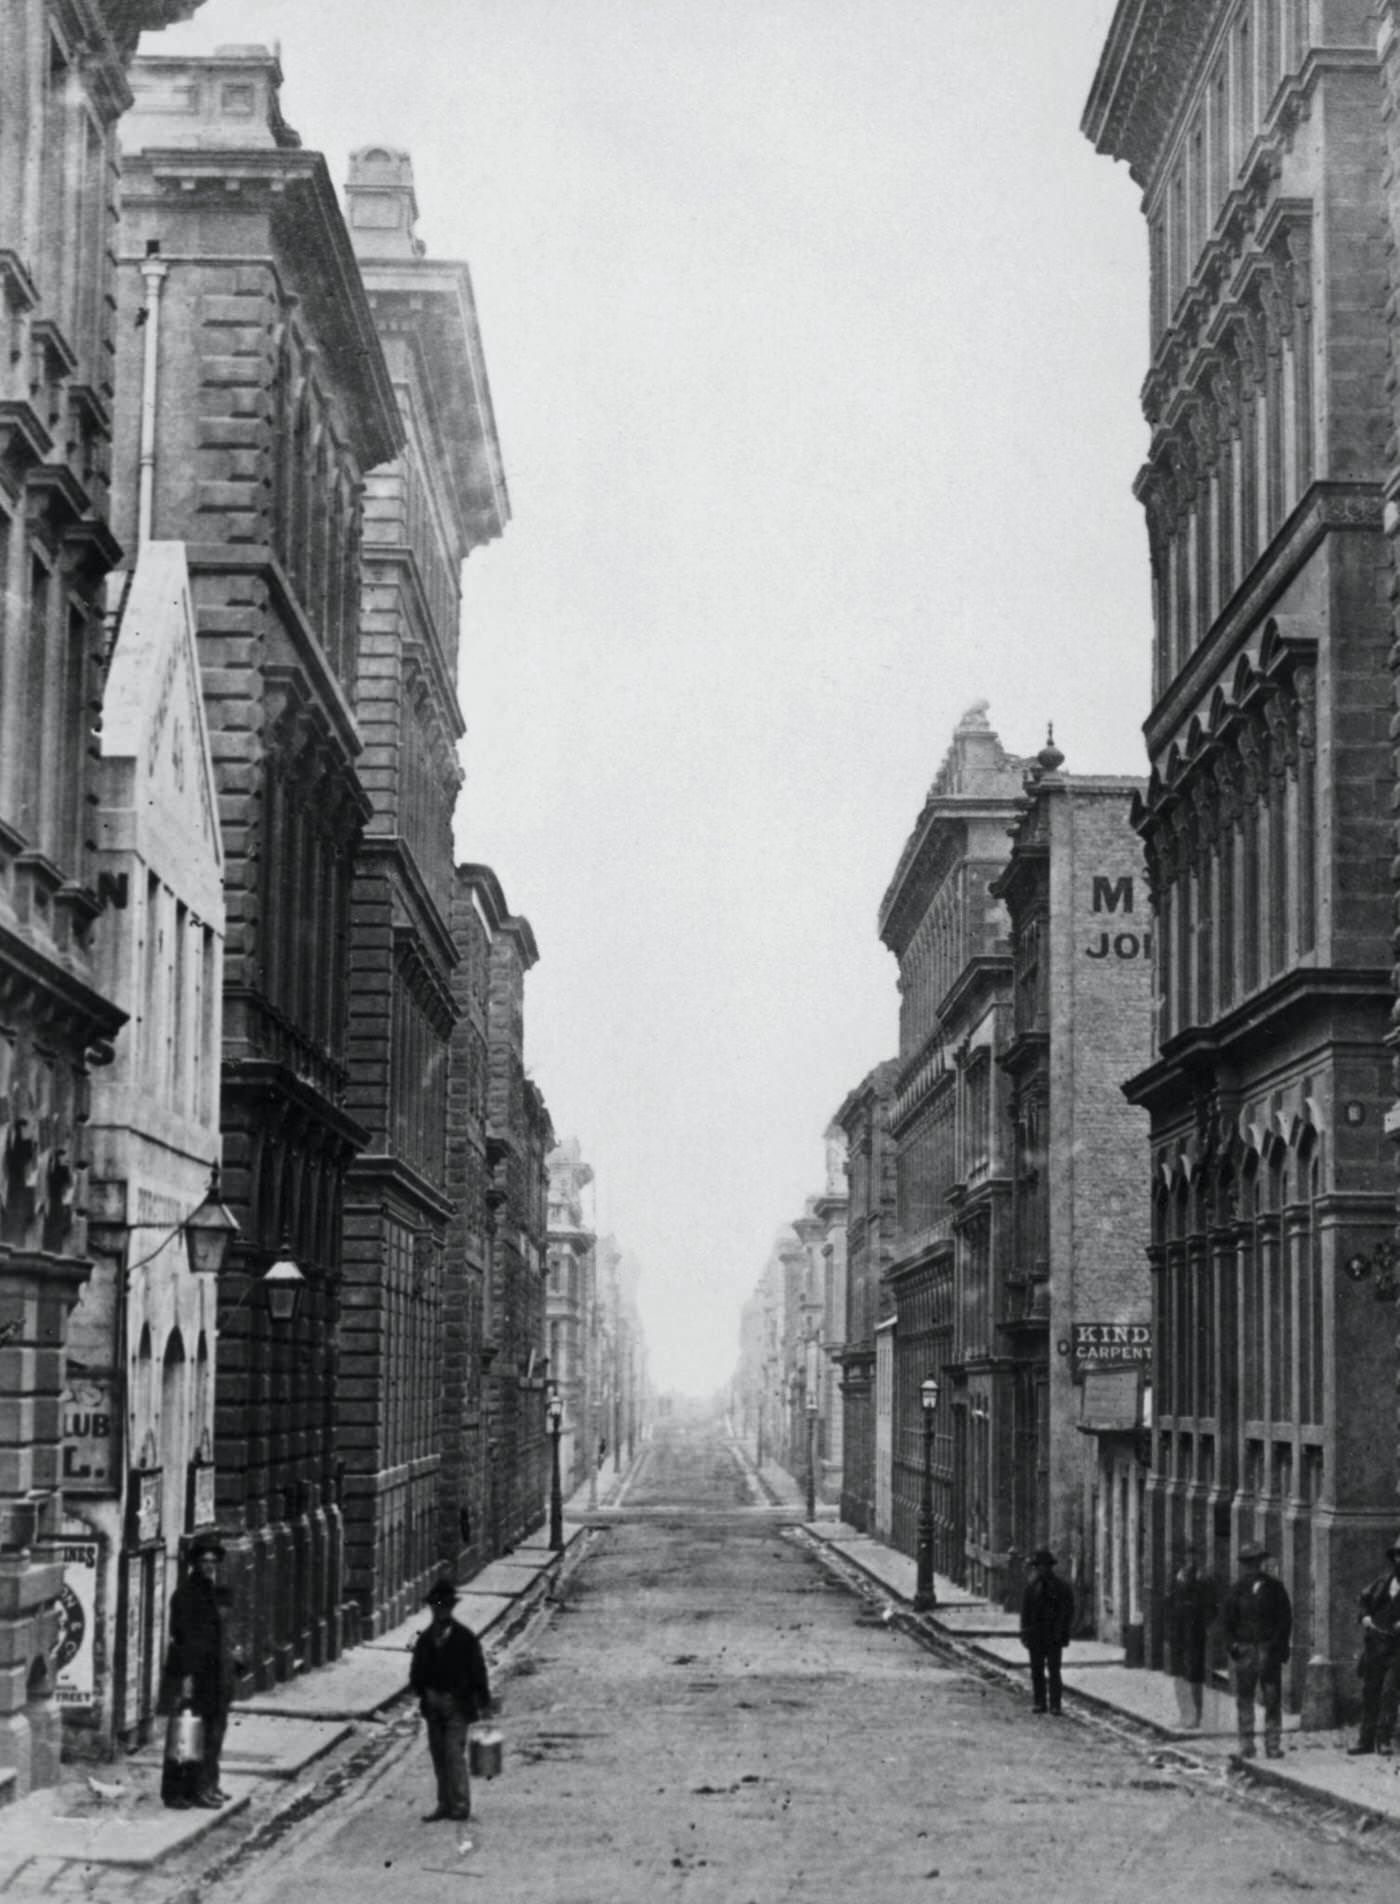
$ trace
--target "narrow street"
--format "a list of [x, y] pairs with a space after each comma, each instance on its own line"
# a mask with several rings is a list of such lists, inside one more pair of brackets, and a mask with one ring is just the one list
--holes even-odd
[[1165, 1904], [1293, 1895], [1388, 1900], [1396, 1888], [1395, 1865], [1305, 1818], [1276, 1813], [1162, 1762], [1162, 1755], [1078, 1717], [1032, 1719], [1024, 1696], [920, 1648], [832, 1577], [789, 1531], [790, 1516], [761, 1504], [719, 1430], [663, 1424], [610, 1524], [596, 1528], [551, 1617], [517, 1650], [497, 1686], [507, 1747], [504, 1777], [475, 1787], [471, 1826], [419, 1822], [432, 1801], [428, 1755], [421, 1737], [210, 1896], [211, 1904], [300, 1904], [308, 1897], [391, 1904], [482, 1896], [551, 1904], [648, 1904], [672, 1898], [717, 1904], [924, 1899], [1152, 1900]]

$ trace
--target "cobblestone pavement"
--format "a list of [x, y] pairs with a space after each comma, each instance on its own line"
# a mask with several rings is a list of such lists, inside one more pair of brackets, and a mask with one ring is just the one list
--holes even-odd
[[208, 1904], [297, 1904], [321, 1896], [346, 1904], [429, 1904], [476, 1895], [550, 1904], [760, 1904], [953, 1898], [960, 1904], [1148, 1899], [1195, 1904], [1293, 1896], [1393, 1900], [1400, 1880], [1390, 1855], [1339, 1823], [1287, 1811], [1173, 1768], [1168, 1755], [1079, 1718], [1032, 1718], [1022, 1695], [893, 1631], [795, 1540], [783, 1513], [762, 1508], [719, 1434], [676, 1427], [660, 1436], [614, 1525], [596, 1528], [554, 1611], [503, 1678], [506, 1775], [476, 1788], [471, 1826], [420, 1823], [432, 1783], [421, 1733], [408, 1735], [345, 1794], [207, 1893]]

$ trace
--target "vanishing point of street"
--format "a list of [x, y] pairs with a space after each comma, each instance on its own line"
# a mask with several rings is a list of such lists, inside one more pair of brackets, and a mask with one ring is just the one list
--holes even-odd
[[422, 1733], [390, 1753], [376, 1772], [209, 1894], [210, 1904], [299, 1904], [310, 1896], [351, 1904], [429, 1904], [476, 1895], [551, 1904], [650, 1904], [672, 1898], [711, 1904], [879, 1900], [1121, 1900], [1150, 1894], [1156, 1904], [1290, 1897], [1381, 1899], [1395, 1895], [1395, 1865], [1314, 1821], [1305, 1824], [1083, 1714], [1033, 1718], [1025, 1694], [922, 1645], [819, 1563], [785, 1511], [766, 1504], [719, 1427], [662, 1423], [615, 1510], [602, 1512], [551, 1613], [525, 1634], [497, 1676], [506, 1746], [504, 1776], [475, 1786], [471, 1825], [421, 1823], [432, 1787]]

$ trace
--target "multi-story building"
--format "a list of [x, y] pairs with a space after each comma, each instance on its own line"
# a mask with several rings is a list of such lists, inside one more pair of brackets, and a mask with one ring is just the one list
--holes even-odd
[[845, 1336], [846, 1220], [847, 1200], [844, 1181], [844, 1136], [828, 1131], [826, 1138], [826, 1186], [821, 1194], [807, 1199], [802, 1213], [791, 1225], [801, 1257], [783, 1257], [794, 1278], [787, 1296], [796, 1303], [791, 1312], [798, 1338], [791, 1366], [797, 1379], [792, 1396], [799, 1467], [804, 1475], [810, 1453], [815, 1497], [835, 1501], [841, 1494], [842, 1422], [837, 1370]]
[[603, 1432], [599, 1401], [599, 1322], [597, 1296], [597, 1238], [584, 1210], [584, 1192], [593, 1181], [593, 1168], [583, 1161], [579, 1140], [570, 1137], [549, 1153], [546, 1323], [549, 1382], [563, 1403], [560, 1450], [561, 1472], [565, 1489], [570, 1492], [596, 1471], [597, 1447]]
[[182, 1225], [204, 1202], [218, 1158], [224, 908], [222, 847], [201, 691], [190, 585], [182, 545], [145, 543], [121, 592], [102, 704], [96, 845], [97, 888], [110, 900], [98, 938], [99, 984], [128, 1014], [113, 1060], [92, 1084], [88, 1241], [96, 1265], [70, 1321], [64, 1399], [65, 1586], [84, 1617], [71, 1628], [81, 1639], [59, 1671], [57, 1690], [70, 1748], [101, 1757], [150, 1733], [163, 1652], [169, 1587], [178, 1576], [182, 1541], [215, 1520], [213, 1449], [217, 1274], [195, 1269]]
[[[895, 1153], [888, 1120], [898, 1065], [890, 1060], [873, 1068], [843, 1102], [834, 1119], [846, 1143], [847, 1206], [846, 1219], [846, 1316], [839, 1359], [843, 1416], [842, 1519], [865, 1532], [875, 1531], [877, 1479], [875, 1394], [878, 1326], [893, 1314], [885, 1273], [891, 1259], [895, 1227]], [[893, 1335], [887, 1328], [884, 1338], [892, 1355]], [[888, 1495], [888, 1461], [884, 1463], [885, 1491]]]
[[352, 154], [345, 198], [350, 235], [397, 397], [404, 438], [398, 457], [366, 477], [361, 555], [361, 610], [353, 689], [355, 716], [364, 745], [358, 771], [374, 807], [357, 851], [351, 899], [347, 1107], [370, 1136], [346, 1183], [338, 1434], [346, 1465], [344, 1524], [346, 1589], [375, 1633], [398, 1623], [419, 1602], [427, 1580], [458, 1547], [441, 1548], [439, 1411], [445, 1322], [444, 1259], [451, 1208], [446, 1186], [447, 1088], [453, 1022], [452, 815], [462, 776], [455, 751], [465, 727], [455, 694], [463, 560], [503, 531], [509, 513], [470, 278], [465, 264], [428, 258], [416, 231], [417, 208], [410, 157], [401, 151], [372, 146]]
[[[510, 913], [497, 876], [485, 865], [458, 865], [454, 930], [461, 930], [463, 907], [473, 907], [485, 927], [485, 1242], [481, 1296], [480, 1358], [483, 1373], [480, 1395], [482, 1497], [480, 1518], [488, 1554], [502, 1553], [542, 1523], [547, 1495], [545, 1278], [548, 1199], [547, 1156], [555, 1141], [542, 1094], [524, 1073], [524, 978], [539, 957], [529, 920]], [[459, 1038], [453, 1061], [473, 1062]]]
[[198, 0], [13, 0], [0, 15], [0, 294], [8, 344], [0, 359], [0, 1303], [6, 1323], [0, 1354], [0, 1569], [7, 1584], [0, 1605], [0, 1777], [11, 1771], [20, 1790], [53, 1780], [59, 1751], [53, 1663], [62, 1585], [61, 1398], [66, 1322], [91, 1268], [83, 1230], [86, 1158], [79, 1132], [88, 1112], [89, 1066], [110, 1060], [124, 1015], [99, 984], [97, 938], [101, 928], [90, 811], [97, 770], [90, 712], [100, 699], [106, 578], [121, 556], [107, 519], [114, 374], [110, 251], [116, 121], [131, 101], [127, 72], [140, 32], [191, 14]]
[[[359, 634], [361, 502], [364, 475], [398, 453], [404, 427], [352, 246], [322, 158], [304, 149], [279, 112], [280, 65], [265, 48], [239, 46], [205, 58], [141, 58], [131, 72], [137, 101], [124, 122], [116, 367], [128, 393], [117, 418], [113, 521], [124, 538], [179, 538], [187, 544], [223, 840], [227, 915], [221, 1120], [227, 1197], [243, 1231], [221, 1284], [216, 1385], [217, 1506], [247, 1683], [261, 1686], [335, 1655], [360, 1616], [344, 1589], [342, 1526], [346, 1457], [337, 1437], [342, 1210], [346, 1173], [370, 1136], [348, 1109], [348, 909], [361, 833], [372, 809], [357, 770], [363, 743], [354, 712]], [[300, 1313], [280, 1325], [256, 1285], [275, 1260], [294, 1262], [303, 1280]], [[410, 1290], [417, 1266], [394, 1268]]]
[[1083, 120], [1098, 149], [1126, 161], [1142, 193], [1150, 240], [1150, 364], [1143, 394], [1152, 440], [1136, 489], [1147, 514], [1154, 610], [1153, 699], [1146, 726], [1151, 775], [1138, 817], [1156, 904], [1156, 1057], [1127, 1087], [1150, 1115], [1156, 1412], [1147, 1496], [1148, 1649], [1161, 1658], [1160, 1600], [1183, 1543], [1199, 1545], [1216, 1574], [1229, 1573], [1241, 1542], [1262, 1538], [1277, 1557], [1296, 1612], [1286, 1696], [1308, 1721], [1329, 1722], [1354, 1697], [1355, 1595], [1394, 1516], [1394, 1452], [1376, 1420], [1393, 1415], [1393, 1329], [1377, 1329], [1372, 1248], [1393, 1232], [1392, 1173], [1384, 1153], [1392, 875], [1384, 786], [1391, 784], [1387, 500], [1394, 473], [1392, 278], [1394, 9], [1351, 0], [1121, 0]]
[[1011, 1252], [999, 1325], [1013, 1368], [1010, 1546], [1023, 1557], [1046, 1542], [1059, 1556], [1085, 1625], [1140, 1659], [1141, 1500], [1146, 1469], [1139, 1460], [1151, 1370], [1151, 1291], [1147, 1257], [1149, 1208], [1146, 1114], [1123, 1106], [1119, 1087], [1151, 1054], [1151, 907], [1130, 811], [1141, 781], [1065, 774], [1062, 755], [1049, 740], [1028, 775], [1009, 862], [992, 890], [1010, 914], [1014, 989], [1013, 1031], [1000, 1062], [1011, 1080]]
[[468, 1578], [493, 1556], [488, 1524], [484, 1400], [487, 1353], [485, 1323], [486, 1274], [492, 1217], [488, 1205], [488, 1031], [491, 940], [495, 922], [508, 915], [500, 885], [454, 871], [450, 922], [456, 958], [451, 977], [455, 1007], [447, 1091], [446, 1186], [451, 1207], [443, 1281], [441, 1403], [439, 1421], [439, 1544], [445, 1567], [458, 1578]]
[[632, 1255], [621, 1248], [613, 1236], [600, 1239], [595, 1256], [600, 1318], [599, 1396], [599, 1437], [617, 1470], [635, 1451], [645, 1354], [638, 1298], [640, 1266]]
[[775, 1253], [770, 1256], [741, 1318], [740, 1359], [736, 1381], [740, 1434], [751, 1444], [757, 1464], [782, 1460], [783, 1416], [780, 1375], [783, 1332], [782, 1306], [783, 1292], [781, 1266]]
[[889, 1122], [896, 1148], [897, 1253], [886, 1274], [895, 1313], [893, 1356], [892, 1534], [897, 1546], [914, 1552], [923, 1463], [922, 1381], [931, 1376], [941, 1385], [933, 1445], [935, 1565], [977, 1592], [1000, 1596], [1008, 1585], [1017, 1357], [1000, 1333], [1011, 1254], [1008, 1083], [998, 1061], [1010, 1041], [1011, 967], [1008, 918], [992, 887], [1009, 854], [1008, 839], [1028, 763], [1005, 753], [979, 702], [962, 717], [880, 908], [880, 937], [900, 962], [900, 1055]]

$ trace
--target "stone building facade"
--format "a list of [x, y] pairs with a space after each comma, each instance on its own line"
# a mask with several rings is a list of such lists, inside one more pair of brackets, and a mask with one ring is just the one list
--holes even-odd
[[109, 228], [113, 212], [115, 124], [131, 100], [127, 72], [140, 33], [192, 13], [196, 0], [13, 0], [0, 15], [0, 295], [8, 346], [0, 356], [0, 1333], [0, 1658], [0, 1772], [23, 1790], [56, 1776], [59, 1734], [52, 1665], [63, 1585], [62, 1394], [67, 1321], [91, 1269], [83, 1223], [90, 1066], [110, 1060], [124, 1016], [99, 983], [97, 937], [102, 927], [89, 813], [97, 765], [90, 735], [105, 648], [105, 580], [121, 554], [108, 522], [114, 369]]
[[[553, 1128], [541, 1092], [526, 1076], [523, 1056], [524, 980], [539, 955], [529, 921], [509, 911], [500, 883], [489, 867], [464, 863], [455, 872], [454, 934], [475, 933], [466, 916], [467, 908], [483, 922], [485, 1065], [480, 1097], [484, 1113], [484, 1199], [486, 1214], [481, 1286], [480, 1519], [486, 1552], [500, 1554], [543, 1523], [547, 1497], [545, 1288], [548, 1215], [548, 1155], [554, 1146]], [[459, 1028], [454, 1044], [454, 1083], [459, 1060], [470, 1068], [481, 1056]], [[470, 1166], [471, 1144], [461, 1154]]]
[[462, 775], [455, 753], [465, 725], [456, 699], [462, 563], [475, 548], [501, 534], [509, 513], [470, 278], [465, 264], [429, 259], [416, 232], [417, 206], [410, 158], [401, 151], [369, 146], [352, 155], [345, 197], [350, 235], [397, 397], [405, 442], [398, 456], [366, 477], [361, 555], [361, 614], [352, 699], [364, 748], [358, 771], [374, 807], [356, 855], [350, 910], [347, 1108], [369, 1133], [368, 1147], [351, 1163], [346, 1186], [337, 1436], [345, 1465], [345, 1586], [376, 1633], [407, 1617], [441, 1563], [456, 1558], [457, 1542], [442, 1548], [439, 1418], [445, 1321], [444, 1261], [451, 1210], [446, 1184], [448, 1074], [453, 1023], [452, 816]]
[[847, 1210], [846, 1215], [846, 1319], [839, 1359], [843, 1420], [843, 1458], [840, 1506], [842, 1519], [864, 1532], [874, 1531], [876, 1482], [875, 1405], [876, 1328], [893, 1311], [885, 1274], [892, 1257], [895, 1225], [895, 1152], [888, 1122], [898, 1064], [890, 1060], [873, 1068], [843, 1102], [834, 1119], [846, 1143]]
[[1141, 781], [1066, 774], [1061, 753], [1049, 741], [1029, 773], [1008, 864], [993, 889], [1010, 915], [1014, 997], [1012, 1034], [1001, 1061], [1011, 1083], [1012, 1248], [999, 1331], [1013, 1365], [1010, 1545], [1020, 1556], [1048, 1543], [1075, 1589], [1081, 1624], [1140, 1660], [1143, 1465], [1140, 1434], [1150, 1408], [1151, 1306], [1146, 1114], [1123, 1105], [1119, 1086], [1150, 1056], [1152, 1027], [1151, 911], [1131, 809]]
[[121, 589], [103, 695], [96, 864], [99, 888], [109, 899], [98, 940], [100, 985], [129, 1015], [112, 1063], [96, 1074], [92, 1085], [88, 1237], [95, 1268], [71, 1319], [64, 1400], [65, 1582], [82, 1615], [82, 1642], [60, 1670], [57, 1689], [70, 1749], [104, 1757], [117, 1742], [141, 1743], [152, 1730], [169, 1600], [187, 1538], [215, 1519], [213, 1448], [218, 1277], [194, 1271], [181, 1223], [204, 1203], [218, 1157], [224, 912], [222, 844], [201, 690], [190, 582], [181, 544], [145, 543]]
[[[372, 807], [358, 771], [363, 742], [354, 714], [360, 605], [361, 498], [364, 474], [398, 454], [404, 429], [366, 293], [323, 159], [304, 149], [279, 112], [280, 66], [263, 47], [233, 47], [203, 59], [140, 59], [132, 69], [136, 103], [124, 124], [117, 374], [145, 395], [118, 414], [114, 522], [129, 537], [146, 511], [155, 535], [186, 541], [193, 581], [205, 702], [218, 785], [227, 913], [221, 1118], [226, 1191], [243, 1233], [221, 1285], [215, 1434], [218, 1504], [248, 1685], [261, 1686], [334, 1656], [359, 1631], [359, 1602], [346, 1602], [343, 1545], [346, 1458], [336, 1436], [345, 1175], [370, 1135], [349, 1109], [347, 944], [356, 853]], [[295, 1323], [274, 1326], [256, 1283], [280, 1253], [289, 1252], [306, 1281]]]
[[825, 1134], [826, 1182], [820, 1194], [810, 1201], [810, 1210], [819, 1230], [814, 1240], [822, 1302], [822, 1318], [820, 1327], [818, 1493], [822, 1500], [839, 1503], [844, 1488], [845, 1425], [840, 1368], [845, 1347], [848, 1306], [847, 1218], [849, 1205], [844, 1134], [838, 1126], [830, 1126]]
[[1083, 122], [1098, 150], [1125, 160], [1142, 193], [1150, 240], [1151, 359], [1143, 394], [1152, 442], [1136, 488], [1146, 510], [1155, 610], [1153, 700], [1146, 727], [1151, 775], [1138, 815], [1156, 907], [1156, 1056], [1128, 1088], [1150, 1115], [1156, 1418], [1147, 1491], [1148, 1655], [1161, 1659], [1160, 1597], [1184, 1542], [1198, 1544], [1217, 1575], [1231, 1572], [1241, 1543], [1262, 1538], [1277, 1556], [1297, 1614], [1286, 1697], [1311, 1722], [1331, 1722], [1354, 1700], [1355, 1594], [1394, 1524], [1394, 1450], [1375, 1424], [1393, 1414], [1393, 1328], [1377, 1328], [1375, 1248], [1393, 1234], [1392, 1176], [1385, 1150], [1392, 846], [1381, 787], [1391, 779], [1387, 500], [1394, 471], [1390, 338], [1394, 18], [1363, 0], [1122, 0], [1113, 22]]
[[570, 1137], [549, 1153], [546, 1321], [546, 1347], [549, 1385], [563, 1403], [560, 1447], [561, 1477], [568, 1493], [596, 1472], [596, 1450], [603, 1433], [599, 1384], [601, 1353], [597, 1277], [597, 1237], [585, 1211], [585, 1192], [593, 1180], [593, 1168], [583, 1160], [579, 1140]]
[[1012, 1255], [1008, 1082], [999, 1062], [1011, 1036], [1011, 967], [1008, 919], [992, 888], [1009, 854], [1008, 839], [1028, 763], [1005, 753], [979, 702], [962, 717], [883, 901], [879, 921], [881, 938], [900, 962], [900, 1055], [890, 1120], [895, 1149], [897, 1244], [887, 1274], [896, 1319], [893, 1344], [892, 1534], [897, 1545], [913, 1553], [922, 1480], [923, 1424], [919, 1385], [931, 1374], [941, 1384], [933, 1448], [935, 1566], [976, 1592], [1000, 1596], [1009, 1584], [1016, 1360], [999, 1331]]

